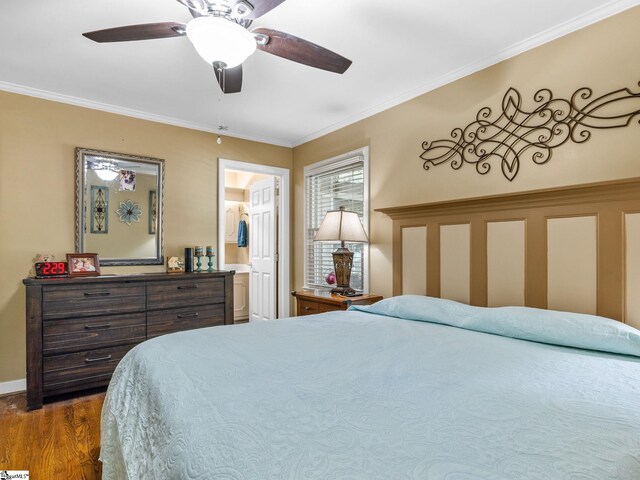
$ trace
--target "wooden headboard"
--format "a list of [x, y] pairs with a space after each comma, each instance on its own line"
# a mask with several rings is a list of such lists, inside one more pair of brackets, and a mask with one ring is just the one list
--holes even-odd
[[423, 294], [456, 300], [480, 306], [519, 305], [596, 314], [622, 321], [640, 329], [640, 178], [445, 202], [377, 209], [393, 219], [393, 294]]

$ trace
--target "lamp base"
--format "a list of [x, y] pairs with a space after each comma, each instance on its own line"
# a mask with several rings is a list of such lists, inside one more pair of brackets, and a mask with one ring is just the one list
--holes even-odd
[[331, 293], [334, 293], [340, 295], [347, 296], [351, 296], [357, 293], [356, 292], [355, 290], [347, 286], [347, 287], [342, 286], [338, 286], [333, 288], [332, 287]]
[[350, 279], [353, 262], [353, 253], [349, 251], [346, 247], [342, 246], [332, 253], [335, 275], [336, 273], [336, 285], [330, 292], [342, 295], [352, 294], [355, 292], [350, 286]]

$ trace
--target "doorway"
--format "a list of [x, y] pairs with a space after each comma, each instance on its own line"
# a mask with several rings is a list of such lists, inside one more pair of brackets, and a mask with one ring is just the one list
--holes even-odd
[[[224, 159], [219, 159], [218, 182], [218, 258], [220, 269], [236, 270], [237, 274], [234, 283], [234, 305], [239, 322], [281, 318], [289, 316], [290, 264], [289, 252], [290, 196], [290, 173], [287, 169]], [[237, 230], [244, 230], [244, 235]], [[264, 254], [258, 255], [258, 250]]]

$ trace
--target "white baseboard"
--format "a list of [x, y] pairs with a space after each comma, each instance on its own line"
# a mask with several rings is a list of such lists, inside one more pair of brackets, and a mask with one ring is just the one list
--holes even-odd
[[26, 379], [21, 379], [12, 381], [4, 382], [0, 382], [0, 395], [3, 395], [13, 393], [21, 392], [26, 390]]

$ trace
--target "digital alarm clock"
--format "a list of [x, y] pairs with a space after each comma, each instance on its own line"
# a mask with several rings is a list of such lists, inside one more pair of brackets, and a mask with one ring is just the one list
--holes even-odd
[[67, 261], [63, 262], [50, 261], [46, 262], [35, 262], [35, 274], [36, 278], [52, 278], [65, 277], [69, 276], [69, 270]]

